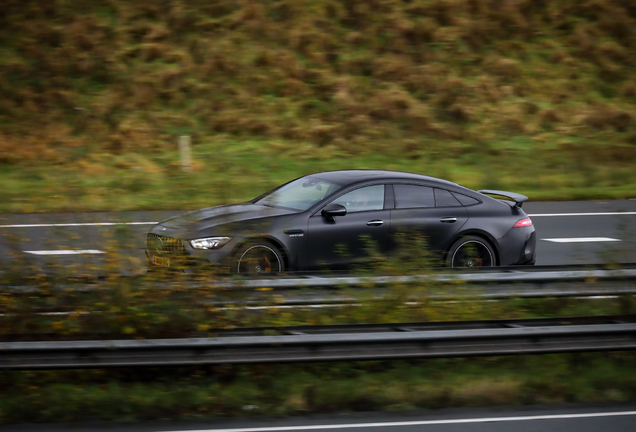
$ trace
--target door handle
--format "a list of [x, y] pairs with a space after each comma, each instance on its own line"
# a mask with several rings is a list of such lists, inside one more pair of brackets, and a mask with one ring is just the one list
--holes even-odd
[[383, 223], [383, 221], [381, 220], [372, 220], [367, 222], [367, 226], [381, 226]]
[[445, 223], [455, 223], [457, 220], [457, 218], [453, 217], [442, 217], [441, 219], [440, 217], [440, 222]]

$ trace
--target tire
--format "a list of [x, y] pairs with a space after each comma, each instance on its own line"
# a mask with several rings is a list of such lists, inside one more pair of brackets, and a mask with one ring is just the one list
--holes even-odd
[[274, 246], [268, 242], [263, 241], [251, 242], [246, 244], [241, 247], [236, 255], [236, 259], [234, 269], [237, 273], [248, 275], [276, 274], [284, 271], [284, 263], [281, 252]]
[[481, 237], [475, 236], [466, 236], [455, 241], [449, 250], [447, 256], [447, 267], [485, 267], [496, 266], [496, 257], [494, 251], [489, 242]]

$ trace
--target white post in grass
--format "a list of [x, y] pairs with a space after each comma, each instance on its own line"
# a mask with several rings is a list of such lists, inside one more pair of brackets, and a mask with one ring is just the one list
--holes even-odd
[[181, 167], [183, 172], [191, 172], [192, 168], [191, 151], [190, 141], [191, 142], [190, 136], [179, 136], [179, 150], [181, 162]]

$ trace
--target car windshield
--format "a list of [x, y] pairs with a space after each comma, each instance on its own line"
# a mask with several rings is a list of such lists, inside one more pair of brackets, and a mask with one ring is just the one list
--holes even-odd
[[295, 210], [304, 211], [341, 188], [342, 186], [314, 177], [303, 177], [272, 191], [258, 199], [255, 203], [267, 206], [281, 207]]

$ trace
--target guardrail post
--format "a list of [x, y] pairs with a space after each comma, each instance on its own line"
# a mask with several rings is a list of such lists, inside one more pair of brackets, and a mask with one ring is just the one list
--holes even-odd
[[182, 171], [188, 173], [192, 171], [191, 145], [191, 140], [190, 136], [184, 136], [179, 136], [179, 142], [178, 142], [181, 164]]

